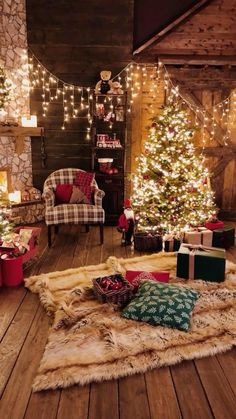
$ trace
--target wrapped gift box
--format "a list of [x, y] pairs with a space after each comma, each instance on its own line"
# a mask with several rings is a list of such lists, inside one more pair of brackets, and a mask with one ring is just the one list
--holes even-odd
[[234, 246], [235, 242], [235, 229], [231, 227], [225, 227], [225, 228], [213, 231], [213, 239], [212, 244], [214, 247], [218, 247], [226, 249], [231, 248], [229, 247]]
[[218, 220], [214, 222], [206, 222], [205, 225], [206, 228], [213, 231], [213, 230], [222, 229], [224, 227], [224, 223], [222, 221]]
[[164, 241], [164, 251], [168, 252], [177, 251], [179, 250], [181, 243], [182, 242], [178, 239], [174, 238], [172, 239], [168, 239]]
[[19, 233], [21, 229], [22, 230], [31, 230], [31, 236], [28, 243], [29, 249], [27, 252], [22, 255], [23, 264], [36, 256], [38, 252], [39, 243], [39, 239], [41, 231], [41, 229], [40, 227], [36, 227], [20, 226], [22, 227], [17, 227], [15, 230], [16, 233]]
[[226, 261], [225, 256], [225, 250], [217, 248], [204, 246], [197, 246], [185, 244], [182, 244], [177, 255], [177, 276], [181, 278], [190, 279], [200, 279], [213, 282], [223, 282], [225, 277], [225, 265]]
[[202, 245], [210, 247], [213, 245], [213, 233], [212, 231], [205, 228], [198, 228], [198, 230], [191, 231], [185, 232], [184, 237], [184, 241], [189, 244], [198, 245]]
[[127, 270], [125, 276], [126, 280], [130, 282], [134, 288], [135, 293], [138, 289], [140, 281], [145, 280], [155, 280], [159, 282], [169, 282], [169, 272], [165, 271], [152, 272], [140, 271]]

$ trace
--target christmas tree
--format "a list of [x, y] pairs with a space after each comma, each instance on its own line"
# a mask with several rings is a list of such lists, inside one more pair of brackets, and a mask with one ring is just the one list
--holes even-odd
[[209, 177], [208, 169], [204, 166], [203, 157], [196, 154], [193, 139], [195, 130], [191, 125], [190, 118], [187, 111], [177, 104], [169, 104], [162, 109], [159, 115], [154, 119], [149, 131], [148, 139], [145, 144], [144, 151], [138, 159], [138, 166], [137, 171], [133, 178], [133, 206], [138, 222], [138, 230], [171, 232], [180, 231], [190, 225], [198, 225], [217, 212], [216, 211], [213, 194], [208, 181]]
[[3, 67], [0, 66], [0, 111], [4, 111], [4, 108], [8, 100], [10, 91], [10, 82], [7, 80]]
[[10, 209], [0, 203], [0, 241], [4, 239], [4, 237], [8, 235], [13, 229], [13, 225], [9, 219], [10, 213]]

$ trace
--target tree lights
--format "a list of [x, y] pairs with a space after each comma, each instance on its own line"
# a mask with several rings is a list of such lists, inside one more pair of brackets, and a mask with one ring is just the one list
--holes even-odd
[[213, 199], [213, 194], [209, 187], [208, 179], [209, 175], [208, 171], [203, 164], [203, 158], [195, 155], [194, 151], [193, 136], [195, 130], [191, 127], [188, 113], [174, 100], [163, 108], [158, 117], [154, 118], [144, 150], [138, 159], [138, 169], [133, 178], [133, 206], [138, 218], [138, 229], [155, 231], [160, 230], [168, 232], [179, 231], [186, 228], [190, 225], [197, 225], [203, 222], [216, 211]]

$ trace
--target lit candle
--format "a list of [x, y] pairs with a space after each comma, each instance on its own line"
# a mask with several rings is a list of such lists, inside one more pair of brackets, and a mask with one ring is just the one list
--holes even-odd
[[30, 117], [23, 116], [21, 119], [22, 127], [37, 127], [37, 116], [35, 115], [30, 115]]
[[15, 203], [20, 203], [21, 201], [21, 191], [13, 191], [15, 192], [10, 192], [8, 195], [9, 201]]

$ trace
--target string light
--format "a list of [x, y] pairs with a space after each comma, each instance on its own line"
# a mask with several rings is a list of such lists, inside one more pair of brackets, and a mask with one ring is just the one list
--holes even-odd
[[[166, 68], [160, 60], [157, 65], [148, 63], [137, 63], [133, 62], [129, 63], [117, 74], [113, 77], [112, 81], [119, 81], [121, 88], [125, 87], [128, 92], [128, 105], [127, 109], [130, 114], [135, 100], [143, 91], [149, 88], [149, 92], [154, 102], [157, 96], [157, 92], [161, 81], [164, 80], [164, 88], [166, 101], [178, 103], [180, 101], [189, 108], [194, 115], [196, 127], [201, 125], [204, 141], [205, 148], [206, 132], [209, 125], [204, 109], [201, 108], [188, 101], [180, 92], [178, 86], [173, 83]], [[28, 67], [23, 66], [30, 73], [30, 84], [28, 90], [32, 90], [36, 87], [42, 87], [42, 98], [43, 116], [46, 116], [51, 102], [58, 101], [63, 91], [70, 91], [70, 107], [64, 110], [64, 119], [63, 126], [72, 118], [78, 117], [79, 110], [75, 108], [75, 91], [78, 95], [78, 108], [82, 111], [87, 110], [87, 117], [90, 126], [92, 117], [90, 111], [93, 98], [91, 94], [91, 88], [69, 84], [60, 79], [45, 68], [33, 53], [29, 58]], [[211, 117], [211, 138], [213, 138], [216, 132], [217, 122], [215, 118], [217, 114], [221, 115], [222, 122], [225, 126], [226, 132], [225, 138], [229, 139], [232, 132], [232, 122], [228, 115], [231, 102], [236, 103], [236, 96], [232, 91], [228, 98], [214, 105], [214, 111]], [[153, 104], [150, 105], [151, 112], [153, 112]], [[87, 91], [87, 95], [86, 102], [84, 96]], [[27, 54], [24, 54], [24, 59], [27, 59]], [[63, 108], [65, 104], [63, 99]]]

